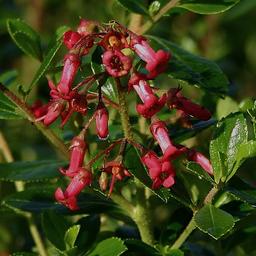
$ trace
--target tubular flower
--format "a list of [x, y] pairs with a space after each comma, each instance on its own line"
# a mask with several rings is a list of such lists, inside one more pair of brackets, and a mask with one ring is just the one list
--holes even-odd
[[148, 168], [150, 178], [153, 180], [152, 189], [157, 189], [161, 186], [168, 188], [174, 185], [175, 181], [174, 176], [175, 178], [175, 170], [172, 165], [170, 161], [171, 160], [164, 160], [158, 157], [153, 151], [148, 151], [141, 159], [142, 163]]
[[49, 103], [46, 115], [43, 117], [43, 121], [46, 126], [48, 126], [54, 122], [61, 114], [65, 107], [65, 101], [60, 99], [61, 100], [54, 100]]
[[74, 177], [82, 166], [83, 164], [85, 153], [87, 149], [87, 146], [83, 138], [80, 138], [79, 136], [75, 136], [77, 137], [74, 137], [71, 143], [70, 148], [71, 154], [70, 159], [70, 163], [68, 169], [66, 170], [62, 168], [60, 168], [60, 172], [69, 177]]
[[107, 50], [103, 55], [102, 60], [107, 72], [112, 76], [115, 77], [119, 77], [127, 75], [131, 69], [132, 63], [131, 59], [127, 56], [124, 55], [121, 51], [115, 50]]
[[77, 196], [84, 188], [92, 183], [92, 173], [84, 168], [79, 168], [78, 172], [77, 173], [72, 179], [70, 183], [66, 189], [64, 193], [61, 188], [57, 188], [55, 192], [55, 199], [66, 206], [71, 210], [76, 210], [80, 208], [77, 205]]
[[173, 88], [169, 90], [167, 96], [167, 105], [171, 108], [176, 108], [176, 109], [184, 111], [185, 113], [195, 117], [201, 120], [205, 121], [211, 118], [211, 113], [205, 108], [195, 103], [194, 103], [187, 98], [182, 95], [180, 91], [182, 90], [179, 88]]
[[154, 94], [152, 90], [146, 81], [142, 80], [140, 80], [137, 84], [133, 84], [133, 87], [139, 96], [143, 103], [144, 104], [139, 104], [136, 106], [137, 112], [146, 118], [150, 118], [151, 117], [158, 112], [159, 112], [164, 105], [166, 101], [166, 94], [162, 95], [161, 98], [157, 99], [159, 98]]
[[99, 139], [103, 140], [107, 139], [109, 135], [108, 126], [108, 121], [109, 115], [108, 117], [108, 112], [105, 106], [101, 101], [98, 105], [95, 115], [96, 122], [96, 126], [97, 134], [99, 138]]
[[159, 50], [156, 52], [151, 48], [147, 41], [140, 38], [140, 39], [136, 40], [132, 40], [132, 45], [134, 49], [137, 54], [142, 60], [146, 62], [146, 66], [145, 67], [149, 72], [148, 78], [151, 79], [155, 78], [158, 75], [163, 72], [166, 68], [169, 60], [171, 56], [169, 52], [166, 52], [162, 50]]
[[78, 55], [76, 54], [67, 54], [65, 57], [64, 63], [64, 67], [63, 69], [61, 78], [59, 84], [57, 85], [57, 89], [61, 94], [65, 95], [69, 94], [72, 85], [76, 74], [80, 65], [80, 59]]
[[163, 153], [163, 158], [166, 159], [166, 158], [174, 156], [179, 155], [181, 150], [175, 146], [172, 142], [169, 137], [168, 132], [166, 125], [163, 121], [155, 121], [151, 123], [150, 130], [154, 138], [158, 143]]
[[131, 176], [127, 169], [126, 169], [120, 161], [111, 161], [107, 163], [103, 169], [103, 172], [106, 172], [107, 174], [111, 174], [112, 176], [109, 187], [109, 191], [108, 196], [110, 196], [113, 190], [116, 179], [120, 180], [120, 181], [126, 176]]
[[88, 20], [84, 19], [81, 19], [79, 24], [77, 28], [77, 31], [80, 35], [85, 36], [92, 34], [96, 27], [97, 27], [98, 23], [95, 21]]
[[188, 158], [188, 160], [193, 161], [200, 165], [205, 171], [211, 175], [213, 175], [213, 169], [211, 163], [208, 158], [203, 155], [203, 154], [192, 149], [190, 149], [187, 154]]
[[44, 104], [40, 101], [42, 100], [36, 100], [30, 108], [33, 113], [35, 117], [35, 118], [39, 118], [39, 120], [42, 116], [43, 117], [47, 114], [48, 110], [48, 108], [49, 104]]
[[65, 32], [63, 37], [63, 41], [68, 50], [72, 49], [81, 38], [82, 36], [77, 32], [75, 32], [71, 30], [70, 30], [66, 32]]

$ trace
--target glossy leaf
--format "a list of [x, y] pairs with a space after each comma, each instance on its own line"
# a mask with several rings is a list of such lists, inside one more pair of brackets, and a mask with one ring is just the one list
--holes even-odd
[[211, 177], [201, 166], [194, 162], [188, 162], [186, 168], [194, 175], [196, 175], [199, 179], [203, 179], [213, 184], [214, 184], [214, 180]]
[[237, 200], [244, 202], [251, 205], [251, 206], [255, 208], [256, 206], [256, 195], [255, 190], [238, 190], [234, 188], [230, 187], [227, 188], [228, 193], [229, 193], [234, 196]]
[[127, 10], [131, 12], [132, 12], [144, 15], [148, 15], [148, 13], [146, 8], [147, 7], [143, 5], [142, 1], [130, 0], [117, 0], [118, 3]]
[[40, 36], [29, 26], [24, 22], [18, 19], [8, 19], [7, 22], [7, 28], [9, 33], [13, 40], [20, 49], [26, 54], [39, 60], [43, 59], [42, 58], [42, 55], [40, 41]]
[[203, 14], [215, 14], [224, 12], [228, 10], [234, 6], [240, 1], [238, 0], [230, 0], [226, 1], [220, 0], [181, 0], [178, 6], [179, 7], [183, 8], [196, 13]]
[[235, 113], [237, 114], [232, 114], [227, 117], [223, 119], [217, 124], [217, 128], [215, 131], [213, 139], [210, 144], [210, 150], [211, 162], [213, 166], [214, 172], [214, 178], [217, 183], [221, 180], [224, 181], [226, 180], [228, 176], [231, 178], [230, 173], [234, 174], [233, 169], [237, 159], [237, 154], [239, 146], [243, 144], [247, 143], [248, 135], [248, 130], [245, 117], [242, 113]]
[[114, 238], [109, 238], [102, 241], [98, 243], [94, 249], [87, 255], [89, 256], [118, 256], [127, 251], [127, 247], [125, 246], [123, 241], [121, 239], [113, 237]]
[[212, 205], [208, 204], [209, 205], [206, 205], [197, 212], [196, 213], [194, 217], [194, 221], [195, 221], [197, 227], [202, 231], [208, 234], [212, 237], [217, 240], [231, 230], [234, 226], [235, 222], [233, 216], [226, 212], [220, 209], [216, 208]]
[[66, 242], [64, 238], [65, 234], [68, 229], [70, 225], [70, 224], [63, 216], [52, 211], [48, 211], [50, 212], [44, 212], [42, 215], [42, 224], [43, 230], [48, 240], [57, 248], [62, 251], [66, 249]]
[[58, 170], [60, 167], [65, 166], [66, 162], [53, 160], [40, 160], [42, 161], [20, 162], [4, 163], [0, 163], [0, 180], [9, 181], [14, 181], [35, 182], [49, 180], [60, 176], [60, 172]]
[[65, 243], [66, 245], [66, 249], [68, 250], [74, 248], [76, 240], [78, 236], [80, 229], [80, 225], [75, 225], [71, 227], [66, 231], [64, 238]]
[[171, 42], [164, 39], [153, 36], [148, 36], [153, 44], [157, 48], [162, 48], [166, 50], [171, 52], [172, 56], [170, 60], [169, 65], [165, 73], [166, 73], [173, 78], [178, 80], [201, 88], [207, 91], [221, 95], [225, 94], [227, 90], [228, 82], [227, 78], [217, 64], [212, 61], [203, 58], [199, 56], [194, 55], [181, 48], [175, 44]]
[[[47, 186], [45, 187], [41, 186], [40, 190], [36, 188], [30, 188], [22, 192], [18, 192], [8, 196], [2, 200], [2, 204], [5, 206], [15, 210], [20, 210], [29, 212], [40, 213], [44, 211], [49, 210], [56, 211], [56, 213], [67, 214], [75, 213], [69, 210], [64, 206], [55, 202], [54, 193], [57, 187], [51, 187]], [[118, 206], [110, 200], [108, 200], [96, 194], [84, 193], [79, 194], [78, 200], [79, 210], [75, 212], [76, 214], [83, 213], [92, 214], [99, 213], [106, 213], [111, 212], [120, 213], [122, 212]]]

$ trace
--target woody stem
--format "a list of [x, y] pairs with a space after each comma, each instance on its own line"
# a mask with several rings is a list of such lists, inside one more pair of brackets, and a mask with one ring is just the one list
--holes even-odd
[[[142, 241], [150, 245], [154, 244], [153, 228], [151, 219], [150, 208], [145, 196], [145, 189], [142, 184], [138, 181], [136, 181], [136, 185], [137, 192], [136, 190], [137, 200], [136, 205], [133, 209], [132, 213], [129, 213], [137, 225], [139, 230]], [[118, 93], [120, 112], [121, 121], [124, 134], [128, 142], [133, 141], [133, 136], [128, 111], [128, 106], [126, 102], [126, 97], [125, 99], [127, 88], [122, 87], [120, 80], [117, 77], [116, 82]]]

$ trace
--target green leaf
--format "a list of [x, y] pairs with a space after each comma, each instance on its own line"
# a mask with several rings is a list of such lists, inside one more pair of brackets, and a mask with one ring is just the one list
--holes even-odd
[[197, 212], [196, 213], [194, 217], [194, 221], [195, 221], [197, 227], [202, 231], [208, 234], [212, 237], [217, 240], [228, 232], [234, 227], [235, 222], [233, 216], [226, 212], [220, 209], [216, 208], [212, 205], [208, 204], [209, 205], [206, 205]]
[[127, 251], [127, 248], [122, 240], [118, 238], [113, 237], [104, 240], [97, 244], [95, 248], [87, 255], [89, 256], [118, 256]]
[[139, 255], [156, 256], [161, 256], [161, 254], [153, 247], [152, 247], [145, 243], [140, 240], [130, 239], [126, 239], [124, 242], [125, 245], [128, 249], [129, 253], [137, 253]]
[[183, 8], [196, 13], [203, 14], [215, 14], [224, 12], [228, 10], [234, 6], [240, 1], [238, 0], [230, 0], [226, 1], [220, 0], [181, 0], [179, 5], [177, 6]]
[[[57, 187], [47, 186], [45, 187], [41, 186], [40, 190], [37, 188], [29, 188], [21, 192], [17, 192], [13, 194], [8, 196], [1, 201], [3, 205], [10, 208], [14, 210], [20, 210], [30, 212], [39, 213], [48, 210], [52, 210], [62, 214], [69, 214], [74, 213], [62, 205], [57, 203], [54, 198], [54, 193]], [[81, 213], [94, 214], [98, 213], [102, 213], [115, 212], [120, 213], [122, 212], [118, 206], [110, 200], [105, 199], [104, 197], [100, 196], [95, 193], [92, 194], [83, 192], [79, 195], [78, 200], [79, 210], [75, 212], [77, 214]]]
[[186, 167], [192, 174], [197, 176], [199, 179], [203, 179], [211, 183], [212, 184], [214, 184], [214, 180], [211, 177], [201, 166], [194, 162], [188, 162]]
[[9, 86], [10, 85], [17, 79], [18, 73], [16, 70], [11, 70], [7, 71], [1, 74], [0, 77], [0, 82], [2, 82], [5, 86]]
[[40, 36], [29, 26], [24, 22], [18, 19], [8, 19], [7, 22], [7, 28], [9, 33], [13, 40], [20, 49], [26, 54], [30, 56], [39, 60], [43, 59], [42, 58], [41, 46], [40, 41]]
[[244, 202], [251, 205], [251, 206], [255, 208], [256, 206], [256, 195], [255, 190], [238, 190], [234, 188], [230, 187], [227, 188], [228, 193], [229, 193], [234, 196], [237, 200]]
[[115, 80], [111, 77], [109, 77], [105, 84], [102, 86], [102, 90], [105, 95], [110, 99], [115, 102], [118, 102], [118, 98], [117, 91], [114, 81]]
[[50, 212], [44, 212], [42, 215], [42, 224], [43, 230], [48, 240], [57, 248], [62, 251], [66, 249], [66, 242], [64, 238], [65, 234], [68, 229], [70, 225], [67, 221], [63, 216], [52, 211], [48, 211]]
[[80, 225], [75, 225], [71, 227], [66, 231], [64, 238], [65, 243], [66, 245], [66, 249], [68, 250], [74, 248], [76, 240], [78, 236], [80, 229]]
[[231, 174], [230, 175], [232, 178], [234, 172], [240, 167], [245, 160], [249, 158], [256, 157], [256, 141], [254, 141], [252, 140], [240, 145], [238, 145], [238, 149], [236, 155], [236, 162], [234, 166]]
[[77, 223], [81, 227], [75, 243], [75, 244], [79, 249], [80, 251], [85, 252], [89, 249], [96, 240], [98, 233], [100, 230], [100, 216], [98, 215], [89, 215], [91, 216], [84, 217], [80, 219]]
[[232, 173], [232, 177], [234, 174], [233, 169], [237, 159], [237, 154], [239, 146], [243, 144], [247, 143], [248, 137], [248, 130], [245, 117], [242, 113], [236, 113], [230, 115], [222, 120], [217, 124], [217, 128], [214, 134], [213, 139], [210, 143], [210, 150], [211, 162], [213, 166], [214, 172], [214, 178], [216, 183], [219, 183], [219, 181], [226, 181], [227, 177], [231, 178], [230, 173]]
[[62, 166], [66, 165], [66, 162], [53, 160], [40, 160], [42, 161], [20, 162], [4, 163], [0, 163], [0, 180], [7, 181], [16, 181], [35, 182], [47, 180], [61, 176], [58, 170]]
[[56, 31], [56, 35], [55, 37], [50, 44], [48, 50], [45, 55], [42, 62], [33, 79], [28, 89], [29, 92], [40, 80], [47, 72], [51, 66], [53, 62], [54, 58], [59, 50], [63, 43], [62, 38], [63, 34], [68, 30], [68, 27], [64, 26], [65, 27], [61, 27]]
[[165, 73], [173, 78], [178, 80], [201, 88], [207, 91], [218, 94], [222, 95], [227, 92], [228, 81], [225, 75], [215, 62], [214, 62], [188, 52], [171, 42], [164, 39], [153, 36], [148, 36], [156, 47], [157, 48], [163, 48], [166, 50], [171, 52], [172, 56], [170, 60], [169, 65]]
[[143, 3], [143, 1], [129, 0], [117, 0], [118, 3], [127, 10], [131, 12], [138, 13], [138, 14], [147, 15], [148, 17], [148, 12], [146, 7]]

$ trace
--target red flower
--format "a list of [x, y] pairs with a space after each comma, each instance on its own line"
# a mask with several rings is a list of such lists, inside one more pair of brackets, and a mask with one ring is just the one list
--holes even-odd
[[211, 113], [205, 108], [195, 103], [194, 103], [187, 98], [182, 95], [180, 91], [182, 90], [179, 88], [173, 88], [168, 91], [167, 102], [168, 106], [171, 108], [176, 108], [176, 109], [184, 111], [185, 113], [195, 117], [201, 120], [203, 120], [205, 121], [211, 118]]
[[47, 113], [46, 114], [43, 118], [43, 121], [46, 126], [48, 126], [54, 122], [61, 114], [65, 107], [65, 101], [60, 99], [61, 100], [52, 100], [48, 105]]
[[77, 31], [80, 35], [85, 36], [92, 34], [96, 27], [97, 27], [98, 23], [95, 21], [88, 20], [82, 19], [81, 19], [79, 24], [77, 28]]
[[43, 117], [47, 114], [48, 110], [48, 108], [49, 104], [43, 104], [41, 100], [36, 100], [30, 108], [34, 115], [36, 119]]
[[162, 50], [159, 50], [156, 52], [151, 48], [147, 41], [140, 38], [139, 40], [133, 40], [133, 45], [132, 45], [135, 50], [135, 51], [142, 60], [146, 62], [146, 67], [145, 67], [149, 72], [148, 78], [151, 79], [155, 78], [158, 75], [163, 72], [166, 68], [169, 60], [171, 56], [170, 53], [166, 52]]
[[116, 179], [120, 180], [120, 181], [126, 176], [131, 176], [131, 175], [128, 171], [123, 165], [120, 161], [110, 161], [112, 162], [108, 162], [103, 169], [103, 172], [105, 172], [112, 175], [112, 179], [111, 179], [109, 191], [108, 196], [110, 196], [113, 190]]
[[213, 169], [211, 163], [208, 158], [203, 155], [203, 154], [192, 149], [191, 148], [188, 152], [188, 160], [193, 161], [199, 164], [205, 171], [211, 175], [213, 175]]
[[139, 96], [143, 103], [144, 104], [139, 104], [136, 106], [137, 112], [146, 118], [150, 118], [151, 117], [158, 112], [159, 112], [164, 105], [166, 101], [166, 97], [165, 93], [159, 100], [158, 98], [153, 92], [151, 88], [147, 83], [147, 82], [143, 80], [139, 80], [138, 84], [133, 84], [133, 87]]
[[65, 32], [63, 37], [63, 41], [68, 50], [72, 49], [81, 38], [82, 36], [77, 32], [75, 32], [71, 30], [70, 30], [66, 32]]
[[87, 149], [87, 146], [84, 140], [78, 136], [74, 137], [71, 143], [70, 149], [71, 151], [70, 161], [69, 168], [66, 170], [62, 168], [60, 168], [61, 173], [62, 173], [67, 176], [72, 177], [74, 177], [82, 166], [83, 164], [85, 153]]
[[165, 123], [162, 121], [155, 121], [151, 123], [150, 130], [154, 138], [158, 143], [163, 153], [163, 158], [166, 159], [170, 157], [174, 157], [182, 153], [183, 149], [176, 147], [172, 142], [169, 137], [168, 130]]
[[68, 95], [70, 91], [76, 74], [80, 65], [80, 59], [78, 55], [76, 54], [67, 54], [65, 57], [64, 61], [64, 65], [61, 78], [59, 84], [57, 85], [57, 89], [60, 93], [64, 95]]
[[115, 50], [107, 50], [103, 55], [102, 59], [105, 66], [106, 70], [111, 76], [116, 77], [120, 77], [128, 74], [132, 66], [132, 62], [130, 58], [129, 57], [124, 55], [121, 51]]
[[72, 179], [70, 183], [66, 189], [64, 193], [61, 188], [57, 188], [55, 192], [55, 199], [66, 206], [71, 210], [76, 210], [80, 208], [77, 205], [77, 196], [84, 188], [92, 183], [92, 173], [84, 168], [79, 168], [78, 172], [77, 173]]
[[109, 50], [115, 49], [117, 50], [121, 50], [128, 47], [129, 46], [124, 35], [122, 33], [115, 31], [109, 31], [104, 37], [98, 44], [102, 46], [104, 49]]
[[148, 169], [150, 178], [151, 178], [153, 182], [152, 187], [153, 189], [157, 189], [161, 186], [168, 188], [174, 185], [175, 181], [174, 176], [175, 178], [175, 171], [170, 161], [171, 160], [165, 160], [158, 158], [158, 156], [153, 151], [149, 151], [148, 153], [144, 155], [141, 159], [143, 163]]
[[96, 122], [96, 126], [97, 132], [99, 139], [103, 140], [107, 139], [109, 135], [108, 126], [108, 112], [105, 106], [102, 102], [100, 102], [96, 110], [95, 116]]

